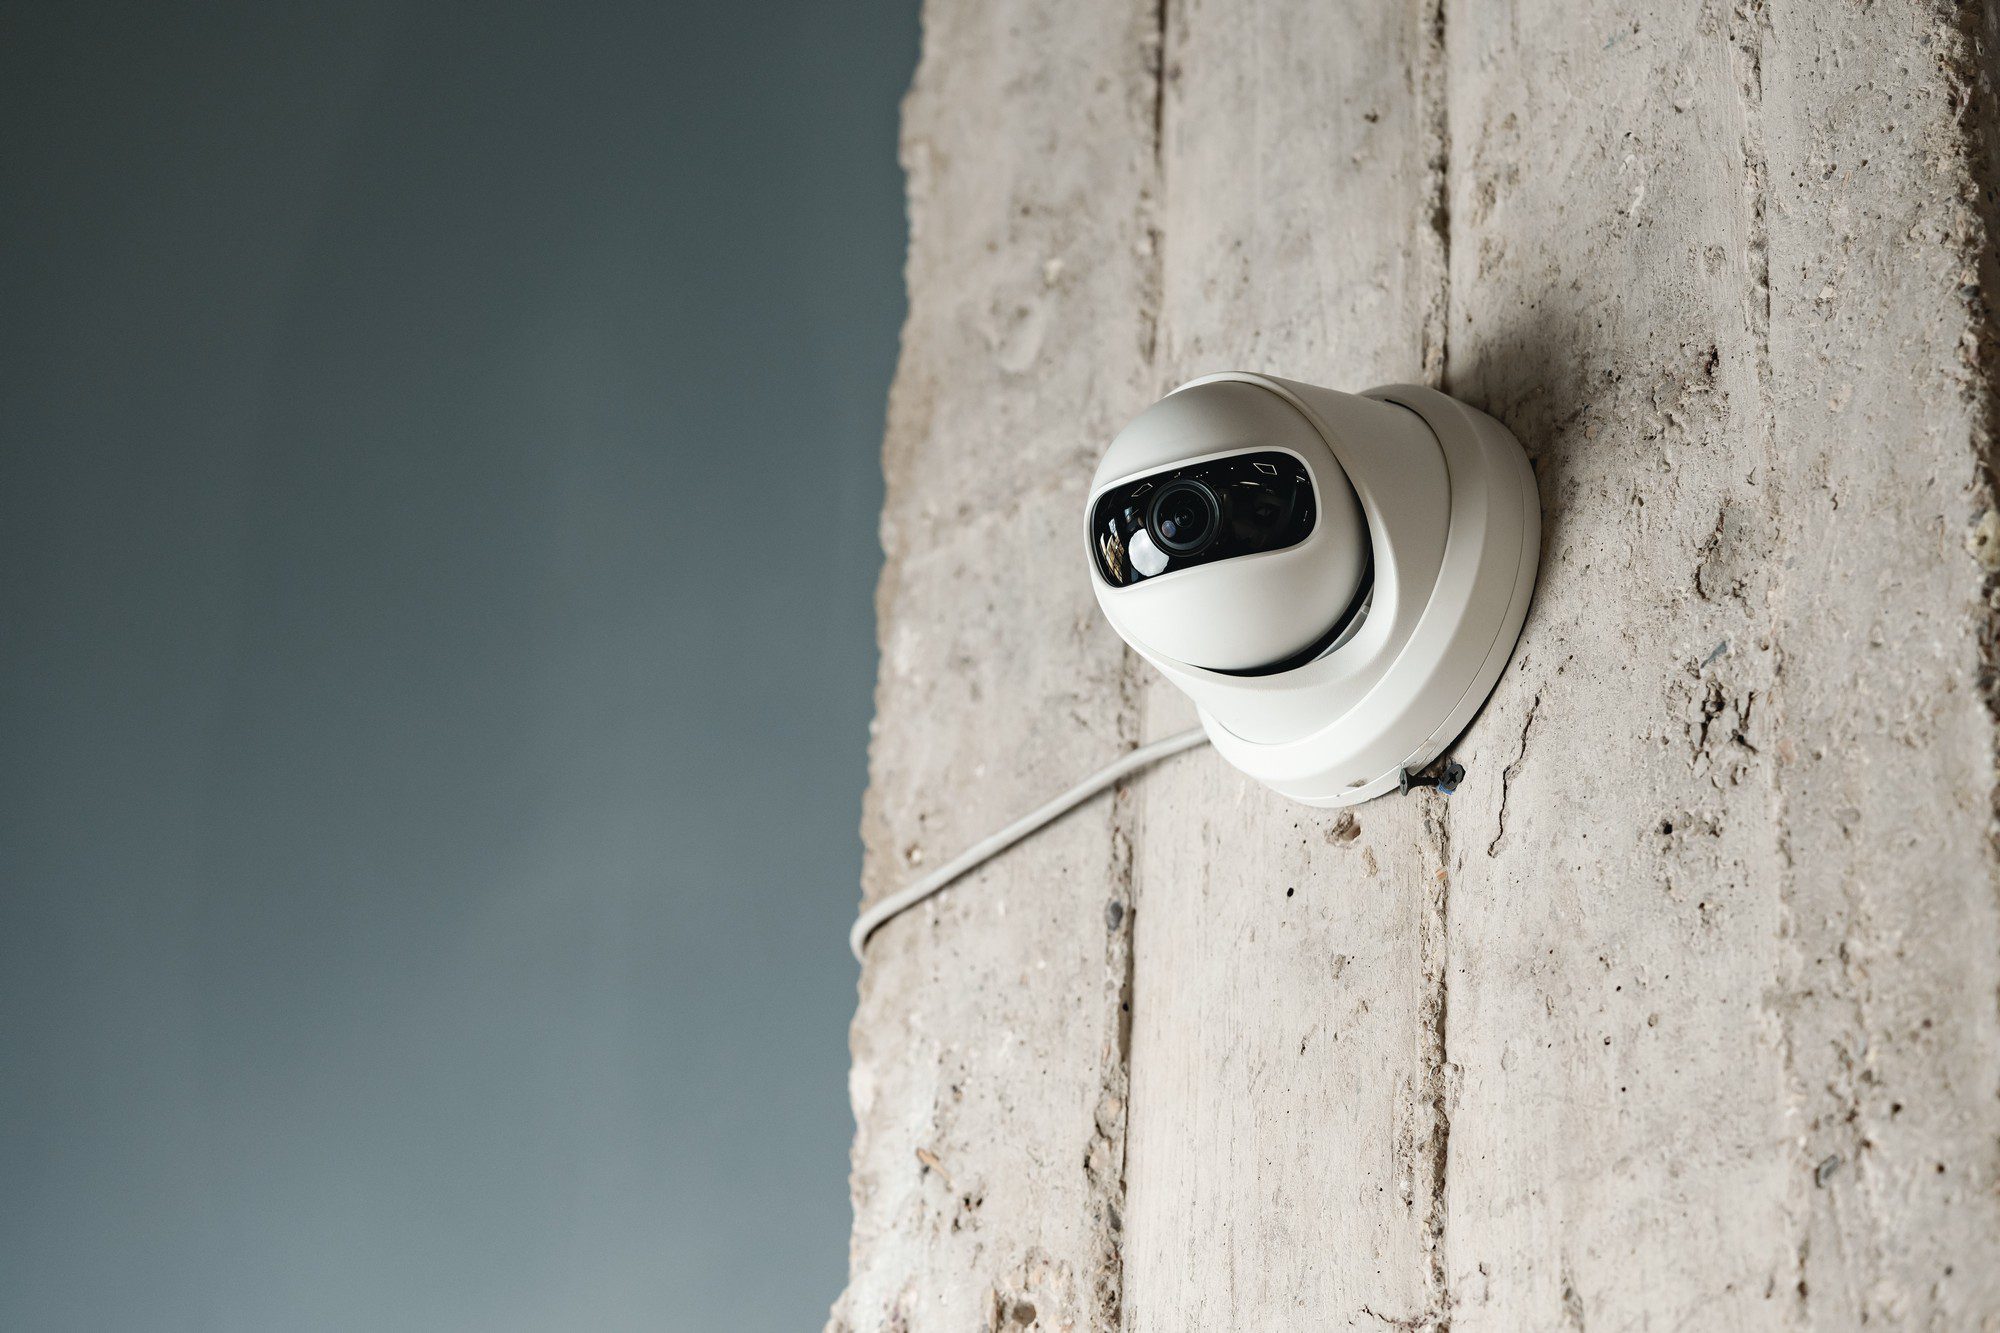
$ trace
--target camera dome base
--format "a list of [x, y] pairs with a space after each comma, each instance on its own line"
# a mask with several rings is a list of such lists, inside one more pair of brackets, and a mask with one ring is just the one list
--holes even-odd
[[1368, 525], [1374, 585], [1363, 620], [1325, 655], [1289, 671], [1244, 676], [1205, 670], [1147, 652], [1146, 656], [1194, 700], [1214, 748], [1232, 765], [1284, 795], [1321, 808], [1352, 805], [1398, 789], [1403, 772], [1421, 770], [1452, 744], [1481, 707], [1510, 658], [1528, 610], [1539, 562], [1540, 506], [1533, 473], [1521, 446], [1500, 422], [1433, 389], [1402, 384], [1373, 389], [1358, 397], [1263, 375], [1230, 373], [1192, 382], [1234, 381], [1254, 384], [1285, 399], [1317, 428], [1352, 483]]

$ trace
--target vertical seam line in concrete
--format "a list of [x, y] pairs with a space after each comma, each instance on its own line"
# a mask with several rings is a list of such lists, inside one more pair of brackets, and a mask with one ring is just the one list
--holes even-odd
[[[1752, 343], [1757, 438], [1767, 464], [1776, 449], [1775, 389], [1771, 354], [1773, 302], [1769, 226], [1771, 179], [1763, 119], [1765, 62], [1770, 46], [1772, 18], [1765, 0], [1752, 0], [1730, 11], [1726, 33], [1742, 122], [1740, 144], [1748, 209], [1746, 257], [1750, 295], [1745, 314]], [[1800, 965], [1798, 935], [1789, 923], [1795, 911], [1795, 867], [1789, 837], [1788, 800], [1774, 768], [1766, 767], [1777, 876], [1780, 948], [1794, 955], [1781, 965], [1796, 978]], [[1807, 1280], [1813, 1233], [1810, 1209], [1800, 1216], [1787, 1207], [1788, 1221], [1798, 1229], [1790, 1239], [1794, 1281], [1790, 1304], [1793, 1317], [1811, 1322]], [[1780, 1011], [1773, 1014], [1787, 1100], [1794, 1121], [1803, 1113], [1805, 1094], [1801, 1086], [1792, 1014]], [[1785, 647], [1776, 644], [1774, 673], [1782, 678]], [[1785, 576], [1781, 570], [1774, 575], [1780, 586]], [[1772, 706], [1782, 710], [1781, 695]]]
[[[2000, 63], [2000, 0], [1960, 6], [1958, 43], [1954, 55], [1964, 92], [1959, 117], [1971, 184], [1973, 290], [1966, 307], [1972, 342], [1967, 356], [1972, 410], [1974, 482], [1971, 522], [1982, 527], [2000, 504], [2000, 363], [1996, 363], [1996, 348], [2000, 348], [2000, 313], [1994, 305], [2000, 289]], [[1986, 708], [1990, 732], [1986, 744], [1994, 766], [1994, 785], [1989, 789], [1988, 859], [2000, 858], [2000, 569], [1995, 568], [1991, 551], [1974, 548], [1987, 570], [1979, 583], [1980, 602], [1974, 610], [1978, 689]]]
[[1419, 86], [1423, 102], [1423, 139], [1427, 195], [1428, 248], [1432, 250], [1437, 270], [1421, 333], [1420, 359], [1422, 376], [1426, 382], [1443, 388], [1446, 384], [1450, 330], [1451, 240], [1450, 177], [1451, 144], [1446, 63], [1447, 0], [1427, 0], [1423, 11]]
[[1449, 991], [1449, 911], [1452, 843], [1448, 810], [1436, 807], [1443, 798], [1425, 795], [1424, 825], [1437, 852], [1438, 865], [1425, 895], [1425, 919], [1420, 927], [1420, 948], [1427, 989], [1421, 1013], [1423, 1027], [1425, 1092], [1431, 1119], [1425, 1153], [1429, 1160], [1429, 1195], [1424, 1237], [1428, 1256], [1429, 1326], [1439, 1333], [1448, 1333], [1452, 1322], [1452, 1299], [1445, 1244], [1448, 1221], [1448, 1177], [1451, 1118], [1448, 1047]]
[[[1430, 1167], [1428, 1211], [1425, 1223], [1432, 1328], [1444, 1333], [1451, 1327], [1453, 1302], [1447, 1256], [1449, 1146], [1451, 1125], [1448, 1037], [1449, 1001], [1449, 907], [1452, 845], [1449, 809], [1425, 811], [1424, 823], [1437, 855], [1437, 870], [1425, 896], [1426, 919], [1420, 928], [1420, 948], [1426, 972], [1427, 991], [1423, 1005], [1424, 1075], [1432, 1125], [1426, 1149]], [[1448, 91], [1448, 0], [1426, 0], [1423, 11], [1419, 85], [1423, 99], [1427, 242], [1436, 271], [1421, 334], [1421, 372], [1426, 383], [1447, 386], [1452, 284], [1451, 131]]]
[[1147, 39], [1152, 47], [1151, 74], [1153, 86], [1150, 113], [1152, 181], [1149, 189], [1140, 195], [1148, 213], [1141, 220], [1152, 268], [1144, 356], [1148, 378], [1157, 383], [1160, 327], [1164, 294], [1164, 236], [1161, 224], [1166, 178], [1167, 56], [1171, 0], [1154, 0]]
[[1751, 0], [1733, 13], [1731, 35], [1744, 120], [1742, 145], [1750, 202], [1748, 247], [1753, 295], [1751, 316], [1761, 428], [1767, 450], [1773, 441], [1774, 427], [1771, 339], [1772, 293], [1769, 246], [1769, 221], [1770, 174], [1763, 127], [1764, 65], [1771, 35], [1771, 18], [1766, 0]]
[[1163, 176], [1164, 152], [1164, 125], [1166, 94], [1166, 52], [1170, 0], [1155, 0], [1152, 38], [1154, 49], [1152, 73], [1153, 79], [1152, 127], [1154, 173], [1156, 180]]
[[[1116, 1331], [1123, 1325], [1124, 1289], [1123, 1223], [1130, 1122], [1130, 1064], [1134, 950], [1136, 833], [1139, 817], [1139, 799], [1136, 789], [1121, 788], [1113, 792], [1110, 835], [1109, 895], [1107, 899], [1106, 994], [1110, 1008], [1111, 1036], [1094, 1114], [1095, 1141], [1088, 1165], [1099, 1209], [1100, 1256], [1092, 1296], [1099, 1328]], [[1121, 739], [1136, 729], [1138, 713], [1130, 663], [1120, 666], [1119, 713]]]
[[[1958, 60], [1965, 96], [1959, 114], [1973, 188], [1971, 202], [1977, 231], [1970, 245], [1975, 256], [1975, 293], [1967, 304], [1975, 350], [1971, 357], [1975, 467], [1974, 522], [2000, 504], [2000, 368], [1996, 368], [1996, 349], [2000, 349], [2000, 312], [1995, 309], [1996, 293], [2000, 293], [2000, 65], [2000, 0], [1961, 6]], [[1977, 638], [1980, 652], [1978, 683], [1991, 720], [1996, 726], [1993, 745], [1996, 772], [2000, 770], [2000, 572], [1988, 572], [1982, 582]], [[1991, 841], [1994, 853], [2000, 856], [2000, 784], [1988, 794], [1995, 821]]]
[[[1114, 1175], [1102, 1188], [1105, 1252], [1096, 1304], [1102, 1330], [1113, 1333], [1130, 1326], [1124, 1283], [1127, 1236], [1125, 1228], [1132, 1104], [1132, 1035], [1136, 1003], [1136, 932], [1139, 890], [1136, 870], [1138, 842], [1143, 833], [1143, 804], [1137, 789], [1119, 789], [1114, 795], [1112, 818], [1112, 901], [1123, 905], [1107, 944], [1107, 967], [1115, 1025], [1114, 1066], [1105, 1071], [1104, 1090], [1116, 1098], [1115, 1125], [1100, 1124], [1099, 1133], [1116, 1130]], [[1142, 375], [1149, 388], [1159, 388], [1160, 337], [1164, 303], [1165, 240], [1162, 224], [1166, 175], [1167, 59], [1171, 0], [1154, 0], [1148, 39], [1152, 46], [1151, 179], [1141, 196], [1141, 228], [1149, 243], [1150, 270], [1145, 295], [1149, 305]], [[1126, 648], [1118, 678], [1121, 739], [1135, 745], [1144, 737], [1144, 667], [1136, 653]]]

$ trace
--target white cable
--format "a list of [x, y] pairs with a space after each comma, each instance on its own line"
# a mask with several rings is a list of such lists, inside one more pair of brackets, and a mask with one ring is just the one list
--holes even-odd
[[930, 875], [868, 907], [856, 920], [849, 934], [850, 948], [858, 962], [862, 960], [865, 944], [874, 931], [894, 917], [946, 887], [950, 883], [1128, 775], [1159, 760], [1206, 742], [1206, 733], [1198, 727], [1138, 748], [1039, 808], [978, 843]]

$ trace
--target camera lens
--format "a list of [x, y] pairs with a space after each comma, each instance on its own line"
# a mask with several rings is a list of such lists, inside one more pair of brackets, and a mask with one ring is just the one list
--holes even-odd
[[1148, 512], [1147, 527], [1155, 543], [1165, 551], [1184, 556], [1199, 552], [1214, 540], [1220, 529], [1220, 508], [1215, 494], [1201, 482], [1184, 479], [1166, 484], [1157, 494]]

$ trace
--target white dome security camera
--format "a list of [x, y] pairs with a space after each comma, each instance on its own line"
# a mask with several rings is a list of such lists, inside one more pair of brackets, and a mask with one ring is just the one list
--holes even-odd
[[1097, 471], [1085, 510], [1096, 597], [1117, 633], [1196, 702], [1202, 726], [1137, 748], [917, 881], [870, 904], [849, 929], [849, 946], [858, 961], [873, 931], [1127, 775], [1208, 740], [1233, 765], [1282, 794], [1315, 806], [1352, 805], [1408, 784], [1456, 739], [1492, 690], [1521, 632], [1539, 564], [1540, 512], [1534, 478], [1519, 443], [1499, 422], [1432, 389], [1393, 385], [1356, 396], [1262, 375], [1232, 372], [1194, 380], [1148, 409], [1115, 438]]
[[1534, 479], [1521, 446], [1499, 422], [1431, 388], [1394, 385], [1352, 395], [1258, 374], [1229, 373], [1193, 380], [1144, 412], [1114, 439], [1095, 475], [1087, 506], [1091, 575], [1099, 603], [1119, 635], [1195, 701], [1206, 735], [1227, 761], [1281, 793], [1317, 807], [1355, 804], [1396, 788], [1437, 758], [1468, 724], [1495, 684], [1521, 632], [1539, 564], [1540, 512]]

